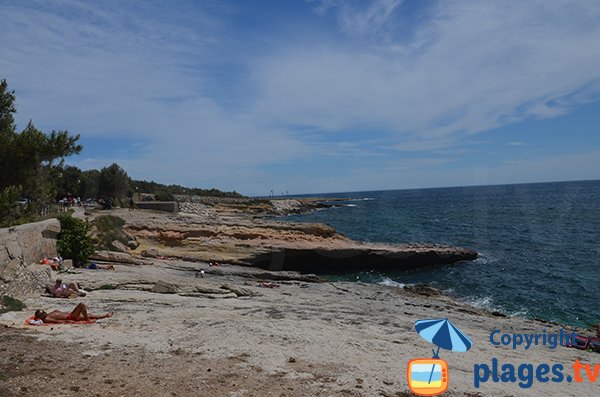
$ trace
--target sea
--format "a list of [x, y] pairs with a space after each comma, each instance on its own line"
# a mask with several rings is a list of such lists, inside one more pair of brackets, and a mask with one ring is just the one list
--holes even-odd
[[350, 238], [370, 242], [399, 243], [436, 243], [471, 248], [479, 253], [477, 260], [411, 270], [381, 271], [372, 270], [329, 276], [337, 280], [347, 280], [400, 286], [425, 282], [468, 304], [512, 316], [521, 316], [576, 326], [587, 327], [600, 322], [600, 181], [565, 182], [358, 192], [321, 194], [325, 198], [346, 198], [350, 201], [330, 201], [335, 206], [307, 214], [288, 216], [285, 220], [326, 223]]

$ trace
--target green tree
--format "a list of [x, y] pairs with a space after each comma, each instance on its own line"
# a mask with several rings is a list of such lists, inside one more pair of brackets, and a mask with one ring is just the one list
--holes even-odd
[[0, 80], [0, 198], [0, 214], [2, 222], [6, 222], [5, 216], [10, 216], [13, 211], [14, 197], [16, 192], [29, 198], [33, 204], [27, 207], [30, 210], [40, 209], [53, 201], [57, 192], [57, 179], [63, 166], [65, 157], [79, 153], [83, 147], [77, 143], [79, 135], [72, 136], [66, 131], [51, 131], [48, 135], [36, 128], [31, 121], [27, 125], [23, 131], [17, 133], [13, 115], [17, 111], [14, 105], [15, 97], [14, 91], [9, 91], [6, 80]]
[[91, 170], [83, 171], [81, 175], [80, 183], [81, 195], [82, 198], [99, 198], [100, 175], [100, 171], [95, 169]]
[[126, 172], [117, 164], [114, 163], [108, 167], [103, 168], [100, 172], [99, 185], [99, 194], [109, 198], [113, 197], [116, 198], [121, 198], [125, 197], [130, 187], [130, 180]]
[[48, 135], [37, 129], [31, 121], [21, 133], [14, 131], [5, 131], [0, 147], [0, 187], [4, 187], [11, 185], [17, 185], [29, 181], [41, 168], [58, 169], [62, 167], [64, 157], [79, 153], [83, 147], [76, 143], [80, 136], [70, 136], [67, 131], [53, 131]]
[[18, 219], [22, 216], [26, 209], [21, 204], [16, 202], [21, 195], [22, 190], [20, 186], [10, 186], [0, 191], [0, 227], [6, 227], [14, 225], [14, 220]]
[[8, 91], [8, 85], [5, 79], [0, 82], [0, 139], [4, 140], [5, 135], [10, 135], [10, 133], [16, 129], [14, 121], [13, 115], [16, 111], [14, 104], [15, 98], [14, 91]]
[[82, 177], [83, 173], [79, 168], [72, 166], [66, 166], [61, 169], [59, 173], [58, 184], [58, 193], [57, 198], [61, 198], [66, 196], [70, 194], [76, 197], [83, 197], [82, 190], [83, 192]]

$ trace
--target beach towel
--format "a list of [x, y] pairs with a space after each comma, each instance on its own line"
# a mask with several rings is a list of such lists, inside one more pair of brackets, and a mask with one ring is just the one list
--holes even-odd
[[59, 270], [59, 262], [57, 262], [47, 258], [44, 258], [40, 260], [39, 264], [46, 265], [50, 266], [53, 270]]
[[41, 320], [36, 319], [35, 316], [31, 316], [25, 320], [25, 325], [34, 326], [47, 326], [51, 325], [72, 324], [92, 324], [96, 322], [95, 320], [89, 320], [85, 321], [81, 320], [65, 320], [64, 322], [58, 323], [45, 323]]
[[570, 345], [567, 346], [570, 347], [576, 348], [582, 350], [587, 350], [587, 349], [589, 345], [589, 338], [579, 335], [575, 335], [572, 342], [574, 342]]

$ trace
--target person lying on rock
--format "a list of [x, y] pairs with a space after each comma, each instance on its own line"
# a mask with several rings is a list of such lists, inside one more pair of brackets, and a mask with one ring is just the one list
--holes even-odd
[[70, 313], [57, 310], [55, 310], [48, 313], [41, 309], [35, 311], [35, 320], [41, 320], [45, 323], [58, 323], [56, 324], [78, 321], [88, 321], [112, 317], [113, 313], [112, 312], [103, 314], [92, 314], [87, 312], [87, 306], [83, 303], [79, 303]]
[[98, 270], [110, 270], [114, 271], [115, 269], [116, 268], [112, 265], [102, 265], [94, 263], [90, 263], [87, 267], [87, 269]]
[[80, 288], [74, 281], [68, 284], [64, 284], [61, 279], [57, 279], [54, 285], [47, 285], [47, 291], [55, 297], [62, 298], [67, 298], [81, 296], [81, 297], [86, 296], [86, 292]]

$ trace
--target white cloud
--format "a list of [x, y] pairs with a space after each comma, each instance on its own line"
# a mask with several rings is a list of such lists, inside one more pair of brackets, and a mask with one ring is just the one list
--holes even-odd
[[[266, 191], [274, 184], [294, 184], [294, 192], [324, 190], [327, 185], [342, 189], [397, 187], [449, 181], [465, 182], [465, 178], [444, 174], [445, 163], [432, 164], [408, 174], [409, 164], [389, 166], [390, 151], [432, 152], [445, 149], [454, 154], [472, 148], [477, 133], [525, 119], [556, 118], [578, 105], [600, 98], [600, 2], [586, 1], [479, 2], [469, 1], [430, 3], [418, 20], [398, 19], [405, 7], [415, 7], [415, 3], [387, 0], [360, 2], [325, 0], [316, 6], [321, 16], [335, 14], [339, 26], [331, 30], [345, 35], [324, 35], [315, 43], [313, 35], [277, 36], [277, 32], [263, 32], [260, 50], [228, 21], [231, 11], [210, 0], [201, 4], [178, 2], [176, 7], [165, 7], [162, 3], [141, 2], [126, 9], [127, 4], [68, 1], [2, 4], [3, 26], [0, 32], [0, 69], [17, 92], [18, 120], [21, 126], [31, 117], [41, 129], [65, 129], [88, 137], [125, 136], [145, 143], [130, 155], [96, 160], [81, 158], [80, 165], [119, 162], [135, 177], [192, 185], [213, 185], [252, 193]], [[322, 159], [362, 159], [369, 162], [344, 174], [309, 178], [276, 176], [271, 170], [278, 165], [306, 161], [318, 162]], [[325, 24], [330, 19], [314, 16]], [[462, 169], [470, 178], [473, 171]]]
[[391, 20], [394, 12], [403, 1], [397, 0], [376, 0], [367, 4], [364, 10], [358, 10], [352, 6], [350, 2], [344, 2], [340, 4], [340, 22], [344, 31], [351, 34], [378, 34]]
[[[600, 24], [595, 23], [600, 15], [600, 4], [595, 2], [548, 1], [520, 3], [510, 2], [441, 2], [425, 22], [415, 27], [415, 37], [409, 42], [382, 43], [359, 47], [348, 44], [336, 47], [328, 43], [283, 53], [275, 53], [263, 63], [259, 78], [263, 83], [264, 106], [275, 110], [278, 117], [332, 131], [344, 131], [364, 124], [395, 132], [399, 142], [412, 141], [416, 138], [432, 140], [447, 139], [449, 143], [471, 134], [529, 118], [548, 118], [563, 114], [571, 107], [586, 99], [574, 94], [585, 89], [588, 98], [598, 99], [600, 75]], [[357, 20], [367, 20], [371, 14], [367, 9]], [[342, 16], [346, 15], [345, 7], [340, 6]]]

